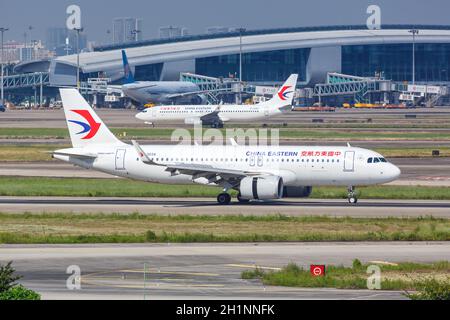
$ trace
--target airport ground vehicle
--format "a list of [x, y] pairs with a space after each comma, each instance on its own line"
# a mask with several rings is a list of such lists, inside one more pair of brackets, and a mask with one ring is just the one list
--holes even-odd
[[233, 189], [239, 191], [238, 200], [244, 202], [255, 200], [271, 200], [286, 197], [304, 197], [310, 195], [312, 186], [331, 185], [348, 187], [348, 201], [353, 204], [358, 201], [353, 186], [387, 183], [398, 178], [401, 172], [396, 166], [386, 161], [382, 155], [370, 150], [348, 146], [344, 147], [328, 146], [250, 146], [238, 145], [235, 141], [230, 145], [151, 145], [141, 146], [135, 141], [129, 146], [115, 137], [76, 89], [60, 89], [67, 123], [73, 147], [54, 151], [52, 157], [88, 169], [98, 170], [116, 176], [139, 180], [169, 184], [199, 184], [220, 187], [224, 190], [218, 195], [217, 200], [220, 204], [230, 204], [231, 198], [228, 191]]

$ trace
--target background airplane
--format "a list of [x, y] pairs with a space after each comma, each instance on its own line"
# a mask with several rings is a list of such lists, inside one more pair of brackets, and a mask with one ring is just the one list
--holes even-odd
[[153, 124], [170, 121], [173, 122], [183, 122], [186, 124], [198, 124], [211, 125], [214, 127], [222, 127], [224, 122], [239, 120], [258, 120], [274, 116], [279, 115], [286, 111], [291, 110], [296, 88], [298, 76], [297, 74], [292, 74], [275, 95], [268, 101], [253, 105], [184, 105], [158, 106], [146, 109], [136, 115], [136, 118], [147, 122]]
[[197, 102], [202, 102], [203, 100], [200, 96], [201, 93], [199, 87], [193, 83], [182, 81], [135, 81], [125, 50], [122, 50], [122, 55], [124, 70], [124, 83], [120, 88], [125, 96], [142, 105], [151, 103], [156, 104], [190, 103]]
[[88, 169], [93, 169], [113, 175], [138, 180], [170, 184], [199, 184], [223, 188], [223, 192], [218, 195], [217, 200], [220, 204], [230, 204], [231, 198], [228, 191], [235, 189], [239, 192], [238, 199], [241, 203], [253, 200], [271, 200], [286, 197], [302, 197], [309, 196], [313, 186], [329, 185], [349, 187], [348, 202], [357, 203], [354, 186], [380, 184], [390, 182], [398, 178], [401, 172], [396, 166], [386, 161], [383, 156], [373, 151], [361, 148], [325, 146], [314, 147], [310, 146], [241, 146], [234, 143], [230, 146], [204, 145], [155, 145], [141, 146], [134, 140], [132, 146], [124, 143], [115, 137], [76, 89], [60, 89], [66, 119], [73, 148], [55, 150], [52, 157]]

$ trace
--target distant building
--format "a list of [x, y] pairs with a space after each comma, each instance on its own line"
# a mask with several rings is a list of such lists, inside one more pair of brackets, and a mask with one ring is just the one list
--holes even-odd
[[[265, 85], [281, 84], [293, 73], [299, 74], [299, 86], [312, 86], [326, 81], [328, 71], [364, 77], [372, 77], [383, 72], [385, 78], [398, 82], [411, 82], [413, 73], [412, 62], [413, 39], [408, 30], [415, 28], [421, 31], [415, 40], [416, 55], [415, 78], [417, 84], [431, 83], [450, 84], [450, 25], [437, 26], [433, 25], [386, 25], [381, 29], [368, 32], [366, 25], [356, 26], [337, 26], [305, 27], [279, 29], [249, 30], [243, 36], [243, 80], [252, 84]], [[213, 77], [227, 77], [231, 74], [239, 74], [240, 36], [236, 33], [193, 36], [163, 40], [159, 39], [121, 45], [96, 47], [95, 52], [83, 53], [80, 57], [81, 79], [96, 77], [100, 73], [119, 83], [123, 77], [123, 65], [120, 51], [125, 48], [135, 71], [141, 80], [157, 79], [166, 80], [178, 80], [181, 72], [188, 72]], [[54, 86], [72, 85], [76, 83], [76, 69], [77, 55], [59, 57], [51, 61], [50, 72], [50, 83]], [[39, 63], [28, 63], [15, 68], [17, 72], [22, 72]], [[42, 70], [48, 69], [48, 64], [43, 63]]]
[[206, 28], [206, 33], [209, 34], [215, 34], [226, 33], [230, 31], [230, 29], [229, 27], [219, 26], [211, 26]]
[[[77, 43], [77, 34], [75, 31], [71, 31], [65, 28], [55, 27], [47, 29], [46, 46], [48, 50], [53, 51], [57, 56], [61, 56], [76, 53]], [[79, 44], [80, 51], [81, 51], [87, 48], [87, 35], [84, 33], [80, 33]]]
[[142, 27], [142, 19], [132, 18], [126, 17], [128, 18], [115, 18], [113, 21], [113, 43], [116, 44], [126, 43], [136, 41], [141, 41], [143, 36]]
[[4, 63], [11, 63], [26, 62], [34, 60], [45, 59], [51, 58], [55, 55], [45, 48], [41, 41], [35, 41], [26, 44], [14, 41], [4, 43]]
[[55, 52], [57, 48], [61, 46], [65, 46], [66, 42], [66, 38], [68, 37], [68, 31], [66, 28], [58, 27], [47, 28], [46, 43], [46, 47], [50, 50]]
[[28, 61], [32, 61], [33, 59], [33, 51], [34, 51], [32, 47], [23, 47], [19, 49], [19, 60], [22, 62]]
[[159, 38], [162, 39], [169, 39], [181, 37], [189, 35], [188, 29], [184, 27], [174, 26], [165, 26], [159, 28]]

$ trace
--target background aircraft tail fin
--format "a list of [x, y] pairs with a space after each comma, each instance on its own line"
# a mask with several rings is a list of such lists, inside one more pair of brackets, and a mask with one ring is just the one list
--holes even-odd
[[133, 74], [131, 70], [125, 50], [122, 50], [122, 56], [124, 71], [124, 84], [128, 84], [136, 82], [135, 81]]
[[292, 106], [295, 95], [296, 87], [297, 86], [298, 74], [292, 74], [273, 97], [272, 99], [266, 102], [272, 104], [270, 105], [279, 109], [288, 106]]
[[88, 103], [81, 95], [77, 89], [67, 88], [69, 89], [60, 89], [60, 93], [62, 101], [67, 124], [72, 144], [74, 148], [84, 147], [89, 145], [102, 144], [122, 144], [122, 142], [116, 138], [94, 111]]

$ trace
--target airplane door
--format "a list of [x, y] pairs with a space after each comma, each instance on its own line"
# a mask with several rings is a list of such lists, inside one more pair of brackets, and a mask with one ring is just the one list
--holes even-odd
[[263, 156], [258, 156], [257, 163], [258, 166], [261, 167], [263, 166]]
[[354, 172], [354, 164], [355, 152], [353, 151], [347, 151], [346, 153], [345, 151], [344, 167], [344, 171], [347, 172]]
[[152, 108], [152, 117], [155, 118], [156, 118], [157, 114], [156, 110], [154, 109], [156, 108]]
[[269, 107], [267, 107], [264, 109], [264, 113], [267, 118], [270, 114]]
[[116, 157], [115, 162], [116, 170], [125, 170], [125, 158], [126, 150], [124, 149], [118, 149], [116, 153]]
[[255, 156], [251, 156], [250, 159], [250, 166], [255, 166]]

